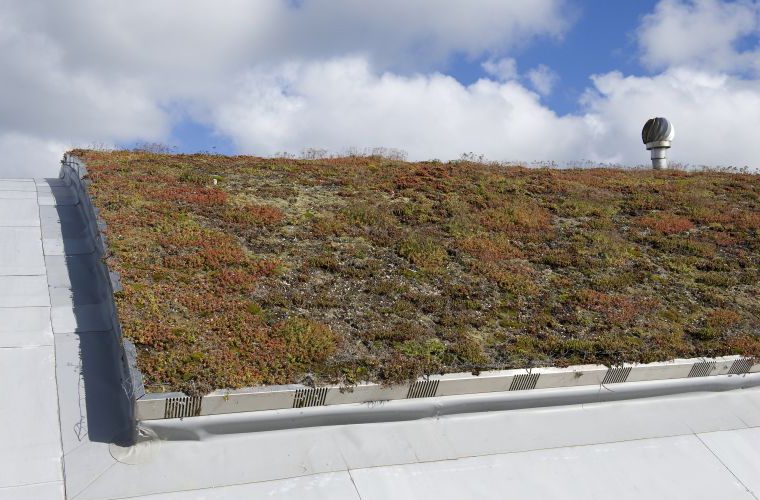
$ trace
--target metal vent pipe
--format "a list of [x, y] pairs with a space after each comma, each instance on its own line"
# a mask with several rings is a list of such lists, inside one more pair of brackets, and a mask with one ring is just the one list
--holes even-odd
[[642, 141], [646, 145], [646, 149], [651, 151], [651, 158], [653, 170], [668, 169], [667, 156], [667, 151], [671, 146], [671, 142], [674, 138], [675, 132], [673, 125], [664, 117], [657, 117], [648, 119], [642, 130]]

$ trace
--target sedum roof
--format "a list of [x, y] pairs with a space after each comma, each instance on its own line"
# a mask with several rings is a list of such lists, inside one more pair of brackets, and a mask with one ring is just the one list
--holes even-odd
[[462, 162], [404, 162], [372, 157], [302, 160], [79, 150], [74, 153], [86, 162], [92, 183], [88, 190], [107, 227], [110, 268], [120, 273], [124, 289], [115, 296], [124, 334], [138, 346], [138, 364], [150, 392], [181, 390], [191, 394], [263, 384], [389, 382], [408, 380], [423, 374], [592, 363], [648, 362], [683, 357], [760, 353], [760, 176], [734, 173], [598, 169], [533, 169]]

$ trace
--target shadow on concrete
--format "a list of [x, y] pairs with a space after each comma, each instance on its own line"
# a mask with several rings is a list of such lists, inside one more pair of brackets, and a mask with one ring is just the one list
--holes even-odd
[[[79, 427], [85, 426], [90, 441], [117, 444], [124, 447], [133, 443], [134, 425], [132, 421], [132, 404], [122, 373], [122, 355], [121, 340], [113, 328], [109, 303], [112, 299], [110, 284], [100, 268], [101, 260], [82, 208], [77, 202], [75, 189], [67, 186], [59, 179], [45, 179], [56, 206], [40, 206], [41, 217], [51, 220], [48, 231], [43, 227], [43, 237], [62, 238], [63, 247], [56, 252], [64, 255], [46, 255], [51, 289], [51, 304], [54, 308], [53, 325], [55, 334], [69, 334], [66, 338], [73, 338], [73, 346], [78, 345], [79, 368], [81, 379], [79, 383], [80, 413]], [[85, 429], [80, 428], [76, 434], [83, 434]], [[57, 235], [45, 234], [57, 230]], [[70, 353], [69, 357], [74, 358], [75, 354]], [[80, 401], [84, 395], [84, 404]]]

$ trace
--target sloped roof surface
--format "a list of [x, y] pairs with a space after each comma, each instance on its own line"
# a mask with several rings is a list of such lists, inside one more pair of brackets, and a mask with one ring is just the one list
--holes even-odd
[[364, 380], [390, 382], [413, 379], [421, 374], [593, 363], [648, 362], [683, 357], [760, 353], [760, 176], [717, 172], [659, 172], [606, 169], [562, 170], [493, 166], [464, 162], [398, 162], [377, 157], [312, 160], [78, 151], [88, 164], [93, 199], [107, 225], [111, 268], [121, 273], [124, 290], [116, 297], [125, 334], [138, 346], [138, 362], [150, 392], [177, 390], [199, 395], [215, 389], [302, 382], [351, 384]]

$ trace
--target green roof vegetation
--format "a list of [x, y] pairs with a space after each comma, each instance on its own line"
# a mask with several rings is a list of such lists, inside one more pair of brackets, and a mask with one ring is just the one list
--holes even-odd
[[594, 169], [532, 169], [465, 162], [402, 162], [372, 156], [306, 160], [74, 150], [88, 164], [92, 200], [107, 224], [110, 268], [121, 273], [124, 290], [115, 295], [124, 334], [138, 347], [138, 364], [150, 392], [179, 390], [198, 395], [214, 389], [301, 382], [354, 384], [361, 381], [400, 382], [423, 374], [592, 363], [648, 362], [683, 357], [737, 354], [760, 356], [760, 176], [740, 173]]

